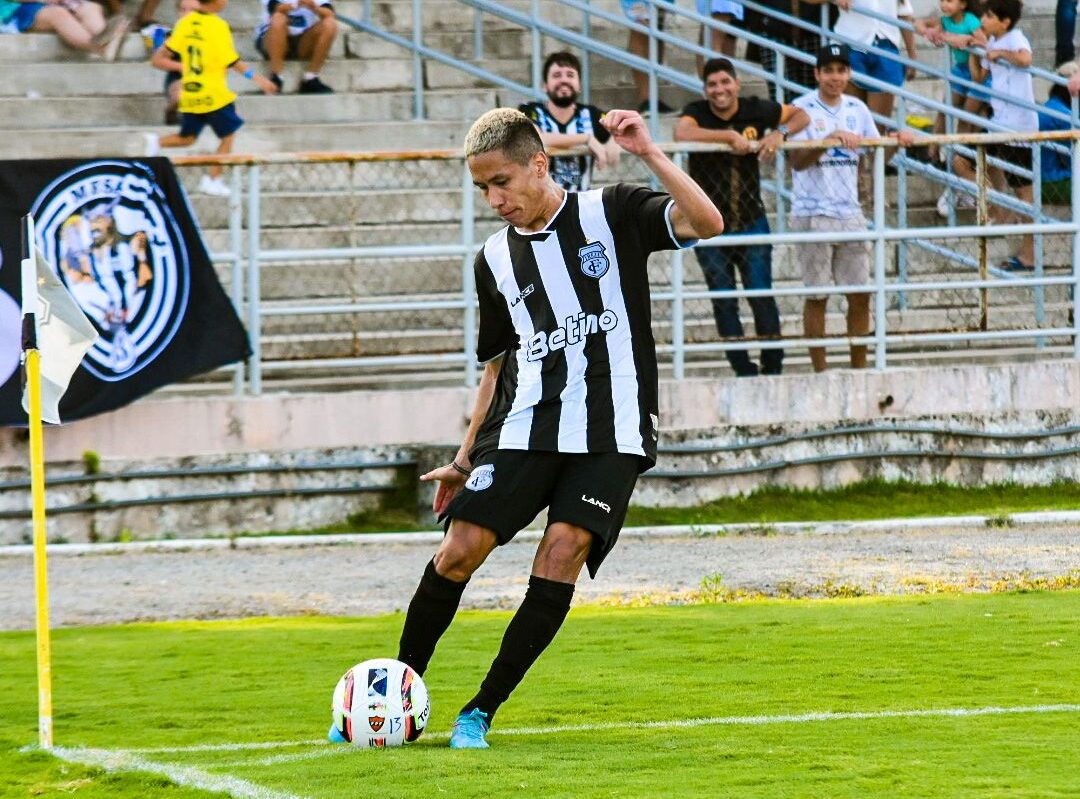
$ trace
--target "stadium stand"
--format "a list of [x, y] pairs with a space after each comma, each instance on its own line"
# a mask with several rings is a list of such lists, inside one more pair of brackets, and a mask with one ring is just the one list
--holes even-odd
[[[237, 137], [237, 153], [457, 148], [470, 120], [495, 104], [516, 105], [523, 98], [465, 73], [429, 63], [425, 71], [425, 121], [413, 120], [412, 56], [402, 48], [352, 30], [342, 30], [322, 76], [337, 94], [262, 97], [238, 80], [247, 124]], [[141, 155], [141, 133], [166, 130], [161, 126], [160, 74], [145, 64], [145, 47], [137, 34], [128, 34], [115, 65], [75, 57], [51, 35], [0, 36], [0, 65], [18, 64], [0, 87], [0, 158]], [[350, 187], [363, 184], [363, 169], [318, 165], [265, 170], [262, 246], [327, 247], [459, 240], [461, 170], [453, 164], [413, 163], [357, 192]], [[452, 350], [461, 312], [446, 311], [359, 315], [272, 317], [263, 326], [262, 353], [267, 360], [289, 360]], [[381, 260], [377, 266], [344, 260], [305, 270], [303, 264], [285, 262], [263, 265], [263, 300], [284, 307], [312, 300], [345, 301], [367, 296], [460, 296], [460, 258]], [[461, 58], [472, 58], [474, 34], [474, 9], [450, 0], [424, 2], [426, 44]], [[529, 81], [529, 32], [488, 16], [483, 31], [483, 67], [527, 85]], [[949, 329], [971, 313], [970, 296], [942, 291], [911, 295], [908, 308], [889, 312], [890, 329]], [[340, 374], [340, 369], [281, 379], [280, 386], [373, 385], [425, 382], [460, 383], [460, 365], [444, 369]], [[637, 104], [630, 70], [593, 58], [591, 101], [607, 109]], [[910, 352], [910, 362], [1000, 360], [1035, 351], [1026, 343], [981, 345], [975, 349]], [[224, 199], [191, 195], [212, 252], [226, 247], [228, 208]], [[235, 2], [226, 11], [242, 58], [257, 60], [253, 34], [262, 17], [258, 3]], [[935, 207], [941, 187], [912, 179], [908, 186], [908, 224], [938, 224]], [[372, 3], [372, 21], [406, 39], [411, 35], [411, 1], [384, 0]], [[1054, 31], [1051, 0], [1036, 0], [1025, 8], [1025, 28], [1032, 41], [1047, 41]], [[716, 341], [707, 301], [687, 306], [687, 342]], [[930, 255], [917, 255], [909, 266], [912, 276], [972, 278], [972, 271], [944, 266]], [[1022, 319], [1031, 315], [1030, 289], [1002, 293], [997, 317]], [[801, 299], [789, 296], [779, 301], [783, 334], [799, 335]], [[595, 40], [624, 48], [626, 28], [597, 18], [590, 34]], [[798, 272], [788, 252], [778, 252], [775, 269], [777, 287], [798, 285]], [[1067, 294], [1063, 286], [1046, 289], [1048, 315], [1065, 323]], [[673, 17], [667, 31], [688, 41], [697, 41], [698, 24]], [[552, 3], [544, 13], [568, 26], [580, 23], [580, 12]], [[715, 354], [687, 366], [704, 374], [722, 373], [722, 357]], [[921, 76], [907, 85], [925, 96], [939, 96], [940, 82]], [[695, 57], [672, 47], [667, 62], [690, 74]], [[664, 87], [664, 99], [678, 107], [699, 95], [679, 88]], [[482, 240], [496, 222], [479, 203], [476, 240]], [[361, 17], [363, 4], [355, 0], [334, 3], [341, 16]], [[920, 59], [940, 65], [943, 54], [920, 40]], [[296, 86], [303, 64], [288, 63], [287, 85]], [[763, 81], [748, 77], [743, 84], [747, 93], [765, 93]], [[621, 14], [618, 2], [605, 0], [593, 4], [615, 16]], [[1036, 48], [1036, 65], [1052, 68], [1047, 48]], [[158, 20], [169, 25], [174, 13], [171, 3], [162, 3]], [[795, 371], [809, 367], [804, 353], [787, 361]], [[194, 191], [199, 170], [187, 169], [181, 176]], [[705, 288], [695, 271], [688, 269], [689, 289]], [[668, 141], [673, 118], [665, 118], [661, 130]], [[844, 327], [839, 314], [829, 320], [830, 330]], [[663, 340], [667, 311], [657, 322]], [[915, 7], [920, 16], [930, 12], [930, 3]], [[667, 262], [657, 258], [657, 274], [662, 276]], [[215, 391], [228, 379], [218, 373]], [[896, 197], [894, 177], [886, 194]], [[544, 52], [559, 44], [545, 39]]]

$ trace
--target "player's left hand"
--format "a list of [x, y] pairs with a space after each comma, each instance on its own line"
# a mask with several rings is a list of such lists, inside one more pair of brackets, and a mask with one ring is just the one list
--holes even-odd
[[602, 118], [601, 122], [610, 132], [614, 141], [624, 150], [634, 155], [642, 156], [655, 147], [644, 120], [638, 112], [627, 110], [611, 110]]
[[441, 516], [455, 496], [464, 486], [468, 476], [462, 474], [450, 464], [448, 464], [423, 474], [419, 479], [424, 482], [438, 481], [438, 485], [432, 505], [432, 509], [437, 516]]

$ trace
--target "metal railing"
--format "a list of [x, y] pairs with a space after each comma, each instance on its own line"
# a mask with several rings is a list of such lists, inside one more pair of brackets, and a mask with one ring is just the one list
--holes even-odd
[[[229, 268], [230, 293], [251, 337], [253, 354], [245, 369], [235, 368], [233, 392], [261, 394], [265, 373], [340, 376], [365, 372], [436, 371], [444, 384], [453, 372], [467, 386], [476, 385], [477, 365], [473, 356], [477, 331], [473, 258], [486, 236], [500, 226], [478, 196], [460, 152], [434, 151], [409, 153], [323, 154], [175, 158], [188, 184], [193, 183], [195, 168], [218, 161], [230, 167], [233, 188], [227, 230], [216, 232], [215, 262]], [[766, 290], [710, 291], [681, 252], [654, 257], [651, 278], [661, 364], [677, 379], [702, 360], [734, 350], [868, 345], [874, 368], [885, 369], [898, 354], [1011, 341], [1054, 343], [1054, 352], [1080, 358], [1080, 291], [1080, 180], [1076, 133], [1062, 132], [1036, 137], [1068, 144], [1073, 149], [1072, 205], [1068, 218], [1051, 219], [1026, 206], [1032, 222], [990, 226], [987, 219], [989, 192], [981, 185], [968, 186], [981, 202], [974, 224], [910, 226], [886, 201], [886, 157], [897, 144], [893, 138], [863, 142], [872, 156], [872, 196], [867, 230], [832, 234], [781, 231], [762, 235], [721, 236], [705, 244], [719, 247], [771, 246], [790, 259], [777, 269], [786, 282]], [[830, 335], [819, 340], [802, 337], [720, 339], [710, 328], [710, 300], [770, 296], [782, 302], [827, 292], [794, 284], [792, 249], [803, 243], [865, 241], [872, 246], [872, 272], [869, 284], [829, 287], [827, 294], [872, 295], [873, 332], [864, 336]], [[1050, 270], [1039, 260], [1032, 274], [1021, 276], [996, 268], [993, 251], [1006, 236], [1033, 235], [1054, 240], [1063, 270]], [[937, 293], [935, 317], [925, 320], [897, 318], [898, 298]], [[922, 241], [927, 262], [918, 276], [902, 269], [892, 247]], [[348, 343], [330, 351], [304, 350], [304, 342], [335, 320], [349, 320], [348, 328], [325, 333], [327, 339]], [[330, 229], [349, 243], [321, 246], [280, 246], [273, 239], [329, 236]], [[291, 218], [307, 218], [303, 203], [316, 204], [339, 215], [315, 227], [291, 224]], [[1002, 133], [931, 138], [941, 144], [965, 142], [978, 150], [1004, 137]], [[663, 146], [680, 162], [690, 153], [724, 148], [687, 144]], [[649, 174], [629, 156], [618, 179], [645, 181]], [[335, 269], [351, 269], [329, 288], [307, 292]], [[1068, 298], [1055, 301], [1052, 320], [1047, 314], [1045, 291], [1065, 288]], [[956, 274], [954, 254], [962, 249], [972, 278]], [[284, 275], [303, 291], [291, 294], [272, 285]], [[768, 211], [779, 224], [787, 206], [768, 201]], [[1017, 302], [1017, 289], [1032, 292], [1033, 303]], [[788, 150], [811, 145], [797, 142], [784, 145]], [[296, 345], [284, 354], [270, 349]], [[405, 240], [387, 243], [388, 234]], [[265, 216], [272, 208], [279, 221]]]

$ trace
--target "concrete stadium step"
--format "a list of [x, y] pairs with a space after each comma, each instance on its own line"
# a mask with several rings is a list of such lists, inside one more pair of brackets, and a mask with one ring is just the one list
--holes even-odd
[[[242, 97], [240, 113], [248, 125], [283, 124], [306, 120], [328, 123], [345, 123], [360, 120], [411, 121], [414, 115], [412, 91], [366, 93], [337, 93], [333, 95], [306, 95], [286, 94], [272, 97], [259, 94]], [[157, 127], [162, 124], [165, 99], [161, 92], [154, 94], [123, 95], [99, 97], [89, 104], [84, 97], [63, 97], [37, 98], [13, 97], [0, 100], [5, 115], [0, 124], [0, 129], [11, 130], [48, 128], [60, 119], [78, 120], [81, 126], [110, 126], [120, 123], [133, 126]], [[425, 117], [430, 120], [455, 121], [472, 118], [497, 105], [497, 93], [491, 89], [442, 89], [426, 91], [424, 99]]]
[[[235, 152], [239, 154], [256, 154], [280, 152], [328, 151], [353, 152], [383, 150], [389, 145], [399, 150], [456, 149], [461, 147], [462, 123], [432, 120], [421, 123], [395, 123], [389, 130], [386, 124], [377, 122], [246, 126], [237, 134]], [[20, 131], [18, 137], [8, 136], [0, 140], [0, 158], [26, 158], [26, 141], [34, 141], [34, 156], [40, 158], [79, 157], [138, 157], [144, 154], [142, 133], [148, 130], [144, 127], [117, 126], [96, 128], [39, 128]], [[207, 154], [216, 149], [216, 141], [209, 132], [193, 147], [187, 150], [171, 150], [170, 154]], [[163, 127], [154, 130], [160, 134], [174, 131]]]

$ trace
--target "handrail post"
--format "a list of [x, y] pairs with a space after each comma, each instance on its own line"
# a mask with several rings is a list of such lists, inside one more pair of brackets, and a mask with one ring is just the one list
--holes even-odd
[[875, 369], [883, 371], [886, 367], [886, 294], [885, 290], [886, 268], [886, 242], [883, 235], [885, 228], [885, 147], [877, 146], [874, 153], [874, 162], [873, 166], [874, 180], [873, 228], [878, 235], [874, 243], [875, 323]]
[[475, 189], [467, 160], [462, 160], [462, 222], [461, 239], [464, 250], [462, 258], [463, 341], [465, 370], [465, 387], [470, 388], [477, 386], [477, 366], [475, 356], [477, 317], [475, 301], [475, 275], [473, 267], [473, 250], [475, 239]]
[[[902, 159], [897, 159], [897, 216], [896, 225], [903, 230], [907, 227], [907, 192], [906, 169]], [[903, 240], [898, 240], [896, 252], [897, 268], [897, 280], [900, 285], [904, 285], [908, 282], [907, 243]], [[903, 130], [906, 125], [907, 113], [906, 99], [900, 96], [897, 100], [897, 114], [899, 130]], [[902, 310], [907, 307], [905, 292], [896, 292], [896, 307]]]
[[[242, 317], [244, 296], [243, 275], [243, 208], [241, 166], [235, 165], [230, 168], [229, 227], [229, 245], [231, 256], [231, 300], [238, 317]], [[238, 397], [243, 395], [245, 368], [244, 362], [240, 361], [235, 366], [233, 377], [233, 394]]]
[[[989, 213], [989, 203], [987, 178], [986, 151], [985, 144], [976, 144], [976, 161], [977, 223], [984, 227], [988, 225]], [[980, 280], [986, 280], [989, 274], [988, 251], [988, 240], [986, 236], [981, 236], [978, 240], [978, 263]], [[988, 330], [989, 322], [989, 295], [988, 288], [984, 287], [980, 291], [980, 330], [984, 331]]]
[[254, 164], [249, 167], [248, 181], [248, 332], [252, 353], [250, 359], [249, 388], [251, 395], [261, 395], [261, 289], [259, 256], [260, 252], [261, 216], [260, 200], [261, 184], [260, 165]]
[[543, 76], [541, 75], [542, 37], [537, 23], [540, 18], [540, 11], [541, 7], [540, 0], [531, 0], [531, 15], [532, 19], [531, 36], [532, 43], [531, 64], [531, 73], [532, 87], [535, 92], [539, 93], [543, 84]]
[[[591, 102], [591, 67], [590, 60], [591, 54], [588, 48], [583, 50], [581, 59], [582, 69], [581, 75], [582, 97], [585, 103]], [[588, 10], [583, 10], [582, 15], [582, 35], [591, 41], [591, 12]], [[584, 0], [586, 6], [591, 5], [591, 0]]]
[[[781, 146], [777, 151], [774, 163], [774, 169], [776, 190], [775, 194], [776, 216], [776, 230], [780, 233], [786, 232], [786, 201], [784, 196], [786, 173], [786, 150]], [[776, 101], [782, 105], [785, 101], [785, 91], [781, 81], [786, 71], [784, 54], [778, 51], [775, 61], [776, 85]]]
[[[1044, 222], [1042, 212], [1042, 181], [1041, 158], [1042, 146], [1030, 141], [1027, 146], [1031, 146], [1033, 179], [1033, 193], [1032, 197], [1034, 209], [1032, 221], [1040, 225]], [[1045, 299], [1045, 286], [1039, 284], [1034, 287], [1034, 313], [1036, 325], [1041, 328], [1044, 324], [1046, 316]], [[1035, 233], [1033, 237], [1034, 251], [1034, 274], [1036, 278], [1042, 278], [1044, 274], [1043, 262], [1044, 258], [1044, 241], [1041, 233]], [[1035, 349], [1043, 349], [1046, 345], [1046, 338], [1039, 337], [1035, 339]]]
[[473, 27], [473, 54], [474, 60], [482, 60], [484, 57], [484, 32], [483, 11], [478, 7], [474, 8]]
[[[1080, 359], [1080, 139], [1073, 139], [1071, 148], [1072, 152], [1071, 170], [1072, 174], [1071, 189], [1072, 220], [1074, 227], [1074, 232], [1072, 238], [1072, 278], [1073, 355], [1074, 359]], [[1072, 100], [1074, 115], [1077, 107], [1077, 98], [1073, 96]]]
[[649, 14], [649, 30], [648, 49], [649, 71], [648, 79], [649, 95], [649, 127], [653, 140], [659, 140], [658, 99], [658, 83], [656, 71], [659, 59], [658, 52], [658, 42], [656, 36], [658, 28], [657, 8], [654, 2], [648, 2]]
[[412, 0], [413, 27], [412, 32], [413, 60], [414, 118], [419, 121], [424, 119], [424, 107], [423, 64], [420, 52], [423, 42], [423, 25], [422, 0]]
[[[673, 353], [673, 378], [681, 381], [685, 375], [685, 312], [684, 289], [685, 284], [684, 269], [684, 250], [676, 249], [672, 256], [671, 288], [672, 292], [671, 325], [671, 334]], [[685, 152], [680, 151], [675, 154], [675, 162], [680, 169], [685, 169]]]

